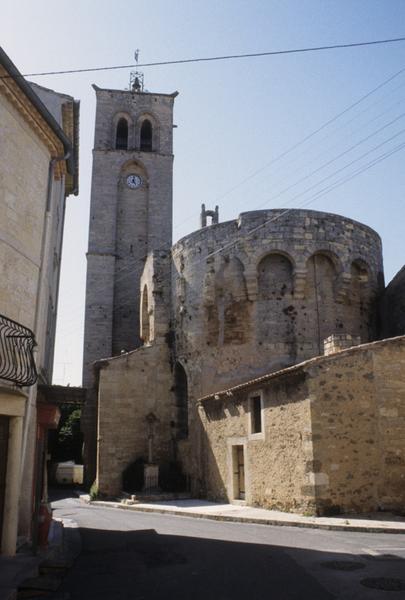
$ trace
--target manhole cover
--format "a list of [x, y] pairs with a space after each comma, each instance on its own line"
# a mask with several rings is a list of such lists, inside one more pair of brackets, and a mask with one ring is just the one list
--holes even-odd
[[369, 588], [381, 590], [386, 591], [401, 591], [405, 590], [405, 580], [394, 578], [378, 577], [373, 578], [369, 578], [361, 580], [360, 583], [364, 586]]
[[326, 562], [322, 562], [321, 565], [322, 567], [335, 570], [349, 571], [353, 571], [361, 569], [366, 565], [360, 562], [348, 561], [328, 561]]

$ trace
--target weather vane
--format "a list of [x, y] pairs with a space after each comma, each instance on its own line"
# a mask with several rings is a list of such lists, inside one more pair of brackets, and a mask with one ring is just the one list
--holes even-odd
[[[136, 92], [144, 92], [144, 74], [137, 69], [130, 72], [130, 79], [129, 90]], [[139, 57], [139, 49], [135, 49], [134, 56], [136, 63], [136, 67], [138, 67]]]

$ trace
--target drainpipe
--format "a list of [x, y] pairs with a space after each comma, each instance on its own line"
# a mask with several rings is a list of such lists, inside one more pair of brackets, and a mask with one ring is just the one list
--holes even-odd
[[[65, 155], [52, 158], [49, 163], [46, 202], [46, 209], [44, 215], [43, 228], [41, 244], [40, 258], [36, 296], [35, 314], [33, 330], [36, 336], [40, 320], [40, 306], [42, 282], [44, 271], [44, 264], [45, 252], [49, 236], [49, 224], [51, 216], [51, 206], [54, 172], [55, 164], [60, 161], [67, 160], [70, 155], [70, 149]], [[21, 490], [26, 460], [26, 455], [28, 439], [29, 426], [33, 411], [36, 405], [36, 393], [37, 385], [30, 386], [25, 412], [23, 438], [22, 447], [20, 475], [20, 488]], [[40, 499], [35, 498], [34, 519], [38, 517], [39, 505]], [[36, 468], [36, 461], [34, 461], [34, 472]], [[35, 440], [36, 438], [36, 430], [35, 432]]]

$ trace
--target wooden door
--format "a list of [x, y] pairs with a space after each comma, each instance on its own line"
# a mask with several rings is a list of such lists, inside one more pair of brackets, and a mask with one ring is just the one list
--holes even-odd
[[238, 485], [239, 499], [245, 500], [245, 482], [244, 459], [244, 449], [242, 445], [237, 447], [237, 454], [238, 476]]

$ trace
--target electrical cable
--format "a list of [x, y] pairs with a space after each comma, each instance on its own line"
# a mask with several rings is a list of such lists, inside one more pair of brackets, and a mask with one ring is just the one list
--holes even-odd
[[[265, 226], [282, 218], [291, 212], [302, 208], [308, 206], [320, 198], [326, 195], [338, 187], [367, 171], [371, 168], [404, 148], [405, 148], [405, 142], [401, 142], [400, 144], [378, 156], [356, 170], [352, 173], [347, 174], [314, 194], [297, 206], [283, 210], [278, 214], [265, 221], [243, 235], [243, 240], [249, 237]], [[393, 136], [362, 155], [362, 156], [352, 161], [347, 165], [338, 170], [320, 182], [321, 183], [330, 177], [338, 173], [347, 168], [359, 160], [405, 132], [405, 128]], [[238, 238], [216, 250], [199, 259], [202, 261], [217, 255], [225, 250], [228, 250], [242, 241], [244, 241]], [[113, 314], [117, 311], [133, 304], [133, 300], [122, 304], [113, 310]], [[132, 292], [124, 295], [123, 298], [131, 296]], [[301, 195], [308, 192], [311, 188], [306, 189]]]
[[337, 160], [347, 154], [366, 141], [367, 141], [397, 121], [405, 117], [405, 111], [398, 116], [394, 119], [388, 123], [382, 126], [367, 136], [354, 144], [337, 155], [326, 162], [322, 164], [317, 168], [282, 190], [276, 194], [276, 196], [269, 198], [272, 200], [279, 197], [288, 191], [314, 175], [330, 165]]
[[[405, 117], [405, 111], [386, 124], [377, 129], [355, 144], [351, 146], [310, 173], [301, 178], [276, 194], [269, 197], [262, 203], [251, 208], [251, 210], [257, 210], [261, 208], [266, 204], [273, 201], [282, 195], [320, 171], [348, 153], [375, 135], [376, 135], [399, 120]], [[295, 195], [288, 203], [293, 202], [315, 188], [367, 156], [405, 132], [405, 128], [395, 134], [364, 153], [325, 177], [311, 185], [311, 186]], [[125, 272], [128, 267], [124, 267], [117, 273], [116, 282], [120, 283], [133, 274], [133, 270], [126, 273]], [[124, 241], [124, 243], [129, 243], [130, 239]]]
[[[358, 42], [311, 47], [250, 53], [227, 55], [163, 61], [159, 61], [146, 63], [121, 65], [76, 69], [28, 73], [21, 75], [23, 77], [34, 77], [64, 74], [82, 73], [104, 71], [117, 70], [133, 68], [143, 68], [157, 66], [164, 66], [205, 62], [220, 61], [247, 58], [252, 58], [281, 55], [302, 53], [351, 48], [394, 43], [405, 41], [405, 37], [393, 38], [363, 42]], [[9, 77], [4, 75], [2, 78]]]
[[[369, 97], [388, 84], [400, 75], [405, 72], [405, 67], [404, 67], [382, 82], [374, 88], [365, 94], [356, 101], [325, 122], [313, 131], [302, 138], [273, 159], [266, 163], [261, 167], [244, 178], [225, 192], [215, 198], [214, 203], [215, 204], [230, 194], [241, 186], [272, 165], [280, 160], [311, 139], [320, 132], [348, 112], [363, 102]], [[195, 213], [182, 221], [173, 229], [177, 230], [181, 225], [195, 217]]]
[[[391, 151], [389, 151], [378, 157], [363, 167], [361, 167], [353, 174], [346, 177], [334, 184], [316, 193], [315, 195], [298, 207], [306, 206], [313, 202], [321, 196], [329, 192], [358, 175], [366, 171], [371, 167], [394, 154], [405, 147], [405, 142], [400, 144]], [[297, 208], [288, 208], [279, 215], [266, 221], [247, 233], [244, 237], [248, 237], [264, 226], [273, 221], [296, 209]], [[332, 176], [336, 174], [359, 160], [385, 143], [392, 140], [400, 134], [405, 133], [405, 128], [388, 140], [380, 144], [357, 159], [332, 174]], [[206, 259], [217, 254], [239, 242], [241, 240], [235, 240], [228, 244], [209, 254], [204, 258]], [[300, 195], [310, 190], [312, 188], [309, 188]], [[325, 181], [329, 176], [320, 182]]]

